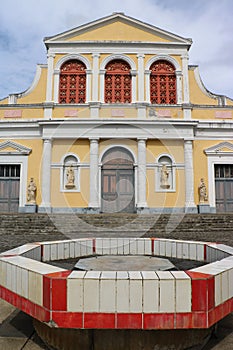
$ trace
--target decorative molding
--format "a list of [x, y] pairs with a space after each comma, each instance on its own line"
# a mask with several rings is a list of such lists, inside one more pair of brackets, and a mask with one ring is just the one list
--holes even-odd
[[[1, 155], [5, 154], [10, 155], [10, 154], [15, 155], [28, 155], [31, 153], [32, 149], [17, 143], [9, 140], [8, 140], [1, 143], [0, 144], [0, 153]], [[13, 150], [14, 151], [10, 151], [6, 149], [8, 148], [12, 148]], [[5, 148], [5, 152], [4, 150]]]
[[100, 68], [100, 70], [105, 70], [106, 65], [111, 61], [113, 60], [120, 59], [125, 61], [130, 65], [131, 69], [131, 71], [133, 71], [137, 72], [137, 68], [135, 63], [131, 58], [124, 54], [120, 54], [119, 53], [111, 55], [110, 55], [105, 58], [102, 62]]
[[[204, 150], [205, 154], [209, 156], [213, 155], [216, 156], [228, 156], [233, 155], [233, 144], [229, 142], [222, 142], [214, 146], [208, 148]], [[225, 150], [223, 149], [227, 149], [230, 151]]]

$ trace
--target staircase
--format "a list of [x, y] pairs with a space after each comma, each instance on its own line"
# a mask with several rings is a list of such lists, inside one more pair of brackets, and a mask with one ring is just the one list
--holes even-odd
[[162, 214], [148, 215], [126, 214], [84, 214], [80, 215], [74, 214], [0, 214], [0, 252], [28, 242], [67, 239], [86, 237], [159, 237], [178, 239], [213, 241], [217, 241], [233, 246], [233, 214]]

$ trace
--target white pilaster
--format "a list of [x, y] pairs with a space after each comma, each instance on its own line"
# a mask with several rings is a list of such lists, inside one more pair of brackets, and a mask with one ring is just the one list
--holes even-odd
[[185, 212], [196, 212], [197, 208], [194, 202], [194, 181], [193, 160], [193, 142], [190, 140], [185, 140], [184, 143], [184, 151], [185, 171]]
[[146, 139], [138, 139], [138, 184], [137, 182], [138, 188], [138, 198], [137, 207], [141, 208], [145, 208], [147, 207], [146, 196]]
[[52, 140], [50, 139], [44, 139], [43, 149], [42, 168], [42, 172], [41, 177], [42, 179], [41, 186], [42, 202], [40, 206], [39, 211], [46, 211], [50, 212], [51, 210], [51, 158], [52, 144]]
[[105, 88], [105, 77], [106, 69], [102, 69], [102, 71], [101, 69], [99, 73], [100, 75], [100, 102], [103, 103], [105, 102], [105, 98], [104, 94]]
[[150, 77], [151, 71], [149, 70], [145, 70], [145, 76], [146, 92], [146, 101], [144, 101], [148, 103], [152, 102], [150, 100]]
[[60, 70], [54, 70], [54, 103], [58, 103], [59, 101], [59, 82]]
[[99, 208], [99, 169], [98, 165], [99, 153], [99, 146], [98, 139], [90, 139], [90, 187], [89, 204], [89, 208]]
[[46, 97], [46, 102], [52, 102], [52, 98], [53, 82], [53, 75], [54, 63], [54, 59], [55, 55], [53, 54], [48, 54], [47, 59], [48, 70], [47, 71], [47, 80]]
[[131, 102], [134, 103], [136, 102], [136, 79], [137, 71], [135, 70], [131, 70], [132, 84], [132, 95]]
[[189, 88], [188, 68], [188, 61], [189, 59], [188, 54], [181, 56], [182, 60], [182, 64], [183, 82], [183, 103], [188, 104], [190, 103]]
[[181, 104], [182, 102], [182, 72], [180, 71], [176, 71], [176, 75], [177, 87], [177, 104]]
[[143, 54], [139, 54], [137, 55], [138, 61], [138, 102], [145, 102], [144, 99], [144, 61], [145, 55]]
[[86, 73], [86, 103], [89, 103], [91, 100], [91, 82], [92, 70], [88, 70], [87, 68]]
[[92, 90], [92, 102], [98, 102], [99, 99], [98, 94], [98, 89], [99, 71], [99, 60], [100, 54], [96, 53], [95, 53], [92, 55], [93, 59], [93, 73]]

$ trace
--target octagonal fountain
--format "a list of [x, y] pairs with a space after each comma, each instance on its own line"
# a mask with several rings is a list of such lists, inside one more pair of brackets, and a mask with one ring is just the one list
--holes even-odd
[[[233, 311], [233, 248], [221, 244], [213, 243], [163, 239], [137, 238], [92, 238], [27, 244], [0, 254], [0, 297], [33, 317], [36, 330], [45, 341], [57, 349], [108, 350], [153, 349], [186, 349], [196, 345], [198, 349], [208, 338], [213, 326], [220, 320]], [[193, 263], [188, 270], [179, 270], [172, 260], [188, 261]], [[72, 269], [54, 265], [54, 261], [63, 261], [65, 267], [70, 259], [75, 259]], [[133, 260], [130, 267], [129, 256]], [[101, 256], [103, 261], [96, 263]], [[139, 265], [135, 268], [135, 259]], [[123, 266], [119, 261], [123, 261]]]

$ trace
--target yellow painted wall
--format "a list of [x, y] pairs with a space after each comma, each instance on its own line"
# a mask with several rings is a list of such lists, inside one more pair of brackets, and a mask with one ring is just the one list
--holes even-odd
[[[227, 112], [227, 113], [231, 112], [233, 119], [233, 111], [227, 110], [227, 109], [223, 107], [221, 108], [201, 108], [195, 109], [195, 107], [192, 111], [192, 119], [198, 120], [199, 119], [211, 119], [214, 121], [222, 121], [225, 119], [216, 117], [216, 112]], [[230, 119], [226, 118], [226, 120], [231, 120], [231, 117]]]
[[[14, 108], [11, 106], [8, 107], [0, 109], [0, 119], [3, 119], [7, 121], [15, 120], [30, 119], [41, 119], [44, 117], [44, 113], [43, 108], [32, 108], [34, 107], [28, 108], [19, 107]], [[5, 111], [6, 113], [9, 111], [14, 111], [16, 110], [21, 111], [21, 115], [23, 116], [17, 118], [9, 117], [5, 117]]]
[[85, 32], [75, 37], [70, 38], [68, 41], [85, 41], [96, 40], [100, 41], [104, 40], [127, 41], [140, 41], [163, 42], [169, 42], [169, 40], [163, 37], [157, 36], [150, 31], [143, 28], [143, 30], [136, 26], [130, 25], [127, 23], [120, 21], [114, 21], [113, 23], [105, 24], [95, 29], [85, 31]]
[[196, 80], [194, 73], [194, 70], [189, 70], [189, 80], [190, 98], [190, 102], [194, 104], [214, 105], [218, 105], [218, 103], [217, 99], [213, 98], [210, 97], [203, 92], [202, 91], [199, 87]]
[[[90, 116], [90, 111], [89, 106], [71, 106], [68, 104], [64, 105], [57, 106], [53, 109], [52, 116], [54, 119], [59, 118], [71, 119], [80, 118], [89, 118]], [[76, 114], [77, 112], [77, 116], [68, 116], [68, 111], [72, 112], [73, 110]]]
[[18, 104], [42, 103], [43, 102], [46, 100], [46, 92], [47, 72], [47, 67], [42, 67], [41, 69], [41, 73], [40, 78], [37, 85], [35, 87], [30, 93], [20, 98], [18, 98], [17, 103]]
[[83, 163], [89, 162], [89, 150], [90, 152], [89, 145], [89, 140], [81, 139], [70, 140], [68, 139], [63, 139], [59, 140], [55, 140], [53, 141], [52, 152], [52, 163], [60, 163], [62, 159], [65, 155], [69, 153], [73, 153], [77, 155], [81, 163], [85, 162]]

